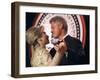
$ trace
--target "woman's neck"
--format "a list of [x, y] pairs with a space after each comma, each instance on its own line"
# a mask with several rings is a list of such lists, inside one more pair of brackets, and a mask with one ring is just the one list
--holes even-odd
[[45, 45], [40, 45], [41, 48], [45, 48]]

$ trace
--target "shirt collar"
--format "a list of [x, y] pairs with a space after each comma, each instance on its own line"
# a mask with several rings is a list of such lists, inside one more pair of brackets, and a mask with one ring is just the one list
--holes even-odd
[[[65, 34], [63, 37], [64, 40], [68, 35], [69, 34]], [[59, 39], [59, 41], [63, 41], [61, 40]]]

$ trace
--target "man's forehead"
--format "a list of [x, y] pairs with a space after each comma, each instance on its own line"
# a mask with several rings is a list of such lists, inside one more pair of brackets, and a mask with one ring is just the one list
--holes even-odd
[[61, 23], [56, 21], [55, 22], [51, 22], [51, 25], [57, 25]]

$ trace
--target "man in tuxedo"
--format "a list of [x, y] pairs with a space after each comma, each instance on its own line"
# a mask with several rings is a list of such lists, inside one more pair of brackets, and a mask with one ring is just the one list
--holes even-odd
[[67, 34], [68, 27], [66, 22], [65, 19], [59, 16], [54, 16], [56, 17], [51, 18], [50, 22], [51, 26], [51, 29], [52, 37], [59, 39], [58, 43], [57, 43], [53, 46], [55, 47], [50, 50], [50, 54], [52, 55], [52, 59], [55, 55], [57, 50], [61, 55], [62, 53], [62, 58], [60, 58], [60, 63], [59, 61], [58, 65], [73, 65], [82, 64], [86, 64], [85, 56], [86, 57], [83, 47], [82, 48], [82, 44], [81, 41], [75, 38], [70, 36], [70, 35]]

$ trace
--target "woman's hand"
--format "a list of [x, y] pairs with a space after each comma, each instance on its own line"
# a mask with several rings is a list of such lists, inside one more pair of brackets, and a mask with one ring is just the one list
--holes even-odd
[[54, 47], [57, 52], [61, 54], [63, 54], [67, 49], [67, 47], [64, 41], [60, 43], [55, 45]]

